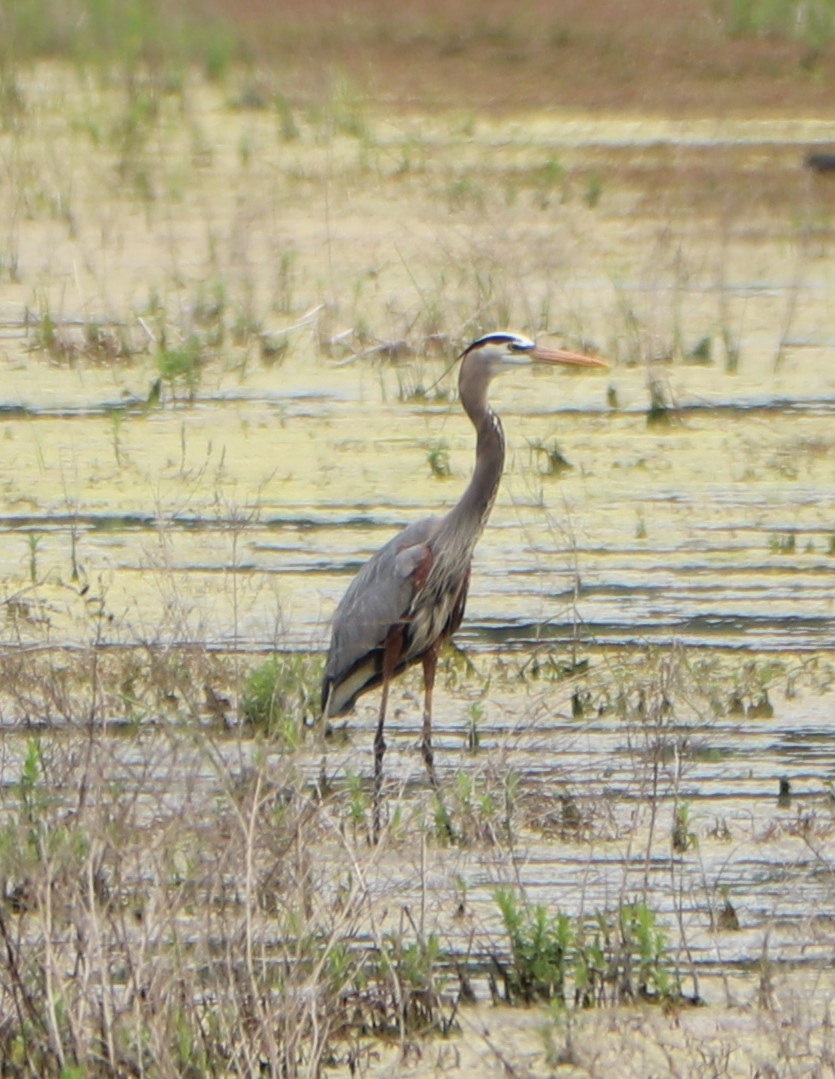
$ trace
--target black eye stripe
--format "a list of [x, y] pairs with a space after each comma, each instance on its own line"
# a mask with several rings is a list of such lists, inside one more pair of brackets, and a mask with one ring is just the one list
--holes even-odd
[[534, 343], [511, 333], [498, 332], [485, 335], [474, 341], [461, 353], [462, 357], [475, 350], [489, 344], [504, 345], [511, 351], [520, 352], [527, 351], [534, 346]]

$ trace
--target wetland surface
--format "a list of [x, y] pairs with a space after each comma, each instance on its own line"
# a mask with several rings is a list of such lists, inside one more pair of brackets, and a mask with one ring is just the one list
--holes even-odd
[[[821, 1023], [831, 1004], [835, 865], [835, 587], [835, 368], [832, 363], [835, 182], [803, 172], [806, 146], [835, 136], [826, 122], [685, 123], [548, 114], [480, 124], [451, 116], [383, 118], [349, 100], [284, 132], [273, 111], [247, 111], [200, 85], [157, 96], [137, 121], [131, 97], [46, 67], [28, 88], [32, 122], [0, 134], [5, 174], [0, 413], [0, 577], [3, 583], [2, 791], [8, 820], [14, 818], [34, 731], [57, 773], [55, 813], [75, 807], [74, 769], [97, 760], [96, 799], [121, 792], [130, 868], [109, 848], [101, 868], [114, 891], [166, 890], [163, 849], [180, 833], [185, 865], [202, 835], [206, 890], [239, 788], [268, 785], [319, 806], [294, 875], [309, 919], [334, 908], [347, 876], [364, 895], [344, 933], [353, 948], [371, 947], [405, 915], [438, 937], [452, 984], [463, 968], [480, 1002], [458, 1052], [547, 1074], [547, 1053], [535, 1036], [499, 1051], [503, 1021], [488, 1013], [489, 975], [508, 956], [494, 888], [514, 884], [531, 902], [581, 918], [639, 899], [656, 912], [686, 991], [721, 1009], [715, 1060], [738, 1038], [728, 1075], [786, 1057], [777, 1021], [762, 1026], [755, 1005], [800, 1011], [796, 1074], [808, 1074], [833, 1046]], [[467, 617], [443, 669], [435, 708], [436, 763], [459, 842], [440, 842], [416, 744], [421, 686], [411, 674], [398, 683], [390, 707], [386, 841], [369, 852], [361, 789], [370, 773], [376, 697], [366, 698], [325, 752], [312, 733], [292, 744], [266, 740], [238, 721], [244, 675], [268, 654], [321, 652], [334, 606], [359, 564], [404, 523], [454, 502], [470, 475], [473, 433], [454, 400], [454, 353], [481, 331], [505, 325], [599, 351], [613, 362], [603, 375], [501, 378], [491, 394], [509, 439], [506, 478], [475, 560]], [[285, 954], [287, 926], [268, 905], [253, 912], [241, 901], [263, 954]], [[270, 890], [270, 854], [265, 845], [241, 893]], [[626, 1018], [621, 1034], [636, 1075], [647, 1066]], [[683, 1019], [687, 1053], [703, 1038], [701, 1011]], [[443, 1070], [452, 1043], [425, 1049]], [[739, 927], [723, 930], [719, 913], [729, 902]], [[8, 898], [24, 870], [6, 871]]]

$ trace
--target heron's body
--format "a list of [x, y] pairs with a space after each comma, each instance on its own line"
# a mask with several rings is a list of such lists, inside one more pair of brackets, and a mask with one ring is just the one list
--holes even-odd
[[359, 571], [340, 602], [333, 620], [333, 634], [324, 678], [322, 707], [325, 716], [338, 716], [350, 711], [358, 696], [382, 683], [384, 647], [393, 634], [398, 636], [394, 675], [416, 662], [457, 630], [464, 615], [473, 552], [493, 505], [501, 477], [504, 460], [504, 436], [500, 421], [484, 400], [483, 410], [471, 417], [477, 429], [477, 465], [472, 480], [458, 504], [445, 517], [431, 517], [412, 523], [389, 541]]
[[[441, 576], [433, 545], [442, 524], [439, 518], [428, 518], [414, 523], [387, 542], [358, 572], [337, 610], [323, 686], [322, 706], [324, 715], [331, 717], [343, 715], [351, 710], [359, 696], [379, 685], [382, 679], [385, 644], [392, 631], [402, 633], [393, 673], [397, 674], [421, 658], [433, 641], [449, 635], [460, 625], [467, 588], [456, 592], [440, 585]], [[378, 587], [382, 582], [387, 586], [383, 594]], [[460, 610], [455, 618], [457, 598]]]
[[486, 400], [491, 379], [505, 368], [533, 362], [605, 367], [602, 361], [561, 350], [548, 350], [517, 334], [495, 333], [474, 341], [463, 353], [458, 385], [462, 406], [476, 429], [476, 465], [469, 484], [457, 504], [443, 517], [430, 517], [411, 524], [386, 543], [358, 572], [335, 611], [330, 647], [322, 685], [322, 712], [325, 717], [340, 716], [351, 710], [360, 695], [378, 686], [383, 687], [375, 749], [375, 773], [378, 794], [384, 750], [383, 730], [389, 680], [419, 660], [424, 668], [425, 700], [422, 749], [431, 780], [435, 784], [431, 740], [431, 701], [438, 647], [459, 628], [465, 611], [473, 552], [493, 506], [503, 471], [505, 444], [501, 422]]

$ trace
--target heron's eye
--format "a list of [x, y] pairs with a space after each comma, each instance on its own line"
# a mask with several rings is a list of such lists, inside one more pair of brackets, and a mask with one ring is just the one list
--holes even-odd
[[509, 350], [512, 352], [523, 352], [527, 351], [531, 348], [531, 344], [527, 342], [517, 341], [511, 341], [508, 345]]

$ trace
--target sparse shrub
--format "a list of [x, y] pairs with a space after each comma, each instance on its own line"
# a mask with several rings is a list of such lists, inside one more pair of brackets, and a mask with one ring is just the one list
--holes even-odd
[[[352, 949], [343, 942], [336, 942], [328, 952], [325, 970], [332, 995], [327, 1005], [339, 1034], [386, 1036], [405, 1034], [449, 1033], [456, 1028], [456, 1005], [446, 992], [446, 978], [440, 938], [434, 932], [425, 937], [418, 934], [412, 940], [407, 930], [415, 928], [410, 923], [381, 939], [379, 950], [369, 953]], [[314, 940], [312, 947], [314, 956], [323, 946]]]
[[31, 584], [36, 585], [38, 578], [38, 552], [41, 544], [42, 536], [34, 532], [28, 532], [27, 536], [29, 571], [29, 579]]
[[349, 796], [348, 811], [353, 833], [355, 837], [365, 829], [369, 804], [369, 800], [365, 791], [361, 775], [349, 772], [346, 776], [346, 784]]
[[[560, 199], [564, 199], [566, 194], [566, 171], [564, 166], [555, 156], [550, 155], [541, 166], [532, 168], [526, 177], [533, 186], [536, 203], [540, 209], [548, 209], [554, 194]], [[514, 189], [509, 189], [508, 196], [512, 195]]]
[[395, 1017], [400, 1010], [405, 1029], [411, 1033], [424, 1032], [439, 1028], [445, 1034], [452, 1028], [454, 1018], [444, 1016], [444, 998], [445, 976], [439, 972], [441, 953], [440, 937], [433, 933], [406, 944], [402, 934], [389, 936], [380, 959], [379, 971], [388, 981], [399, 985], [399, 1008], [394, 1000], [390, 1010]]
[[679, 995], [676, 980], [672, 978], [665, 962], [665, 939], [661, 930], [657, 927], [655, 914], [644, 902], [623, 906], [619, 913], [618, 924], [620, 936], [619, 949], [614, 952], [620, 968], [620, 976], [617, 983], [619, 999], [668, 999], [672, 994]]
[[285, 95], [279, 92], [275, 96], [273, 104], [276, 112], [281, 141], [288, 142], [298, 139], [300, 135], [300, 131], [290, 103]]
[[446, 189], [446, 195], [450, 210], [455, 211], [462, 211], [469, 208], [481, 211], [485, 210], [487, 198], [483, 185], [466, 175], [459, 175], [450, 180]]
[[562, 1007], [573, 999], [574, 1005], [585, 1008], [640, 1000], [661, 1001], [681, 998], [679, 981], [668, 965], [663, 934], [656, 925], [654, 912], [644, 903], [625, 904], [613, 915], [599, 913], [590, 924], [579, 918], [575, 926], [564, 913], [550, 914], [544, 906], [528, 907], [510, 888], [500, 888], [494, 893], [510, 943], [510, 966], [501, 970], [505, 987], [505, 998], [512, 1003], [554, 1002]]
[[523, 905], [515, 892], [507, 888], [500, 888], [494, 893], [510, 943], [511, 953], [511, 964], [505, 975], [506, 994], [509, 1000], [529, 1004], [539, 1000], [565, 1002], [565, 994], [568, 954], [572, 939], [570, 920], [562, 912], [550, 917], [544, 906], [528, 907]]
[[370, 128], [365, 112], [365, 101], [363, 95], [344, 79], [340, 79], [333, 85], [329, 110], [329, 119], [334, 133], [366, 141], [370, 139]]
[[648, 426], [669, 426], [671, 422], [671, 412], [664, 386], [658, 378], [652, 377], [649, 382], [649, 388], [650, 404], [646, 418]]

